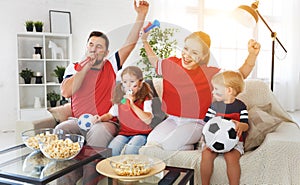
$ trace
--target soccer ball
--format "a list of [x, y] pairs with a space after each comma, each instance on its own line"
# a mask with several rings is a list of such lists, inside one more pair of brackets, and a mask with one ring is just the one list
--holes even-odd
[[89, 114], [82, 114], [79, 118], [78, 120], [78, 124], [80, 128], [86, 131], [90, 129], [92, 125], [93, 115]]
[[235, 124], [231, 121], [226, 120], [221, 118], [222, 117], [215, 117], [211, 119], [204, 125], [203, 129], [203, 133], [204, 139], [206, 146], [212, 150], [213, 151], [218, 153], [222, 153], [227, 152], [234, 148], [237, 143], [238, 143], [239, 139], [235, 130]]

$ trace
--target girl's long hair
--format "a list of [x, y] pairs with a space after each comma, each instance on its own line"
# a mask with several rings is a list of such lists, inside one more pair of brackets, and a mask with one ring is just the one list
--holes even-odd
[[[135, 76], [141, 83], [142, 81], [142, 85], [141, 87], [135, 95], [136, 99], [136, 101], [142, 102], [145, 101], [146, 98], [151, 99], [152, 99], [152, 92], [151, 88], [149, 84], [143, 81], [143, 74], [140, 68], [135, 66], [128, 66], [123, 70], [121, 74], [121, 78], [123, 78], [123, 75], [127, 74]], [[115, 87], [112, 98], [112, 103], [115, 104], [120, 104], [122, 99], [125, 94], [125, 93], [122, 88], [122, 84], [120, 81]]]

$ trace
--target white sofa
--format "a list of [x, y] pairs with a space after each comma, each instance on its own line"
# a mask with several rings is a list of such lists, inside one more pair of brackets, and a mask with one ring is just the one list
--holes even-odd
[[[284, 111], [267, 85], [263, 82], [259, 80], [246, 80], [246, 87], [244, 92], [238, 97], [247, 104], [249, 112], [249, 120], [251, 129], [246, 142], [246, 146], [247, 152], [240, 158], [241, 172], [241, 177], [240, 184], [254, 185], [255, 184], [280, 184], [284, 185], [291, 184], [295, 185], [300, 184], [300, 130], [298, 126], [292, 119], [286, 111]], [[201, 184], [200, 171], [201, 149], [186, 151], [165, 151], [158, 146], [145, 146], [140, 149], [140, 153], [161, 159], [165, 161], [167, 165], [195, 169], [195, 184]], [[49, 118], [33, 121], [29, 127], [35, 128], [54, 127], [59, 122], [64, 121], [70, 114], [70, 104], [63, 106], [54, 108], [50, 110], [53, 116]], [[226, 172], [226, 165], [222, 156], [218, 156], [215, 161], [215, 165], [211, 181], [211, 184], [228, 184]], [[159, 97], [162, 92], [162, 85], [161, 80], [155, 79], [153, 83]], [[155, 116], [155, 124], [161, 120], [164, 115], [160, 113], [157, 102], [154, 106], [156, 110]]]
[[[250, 125], [256, 128], [247, 136], [252, 138], [245, 143], [248, 151], [240, 158], [241, 174], [240, 184], [300, 184], [300, 130], [298, 126], [292, 119], [286, 111], [284, 111], [267, 85], [263, 82], [259, 80], [246, 80], [246, 87], [244, 92], [238, 97], [245, 102], [249, 111], [249, 117]], [[201, 150], [185, 151], [165, 151], [158, 146], [145, 146], [140, 149], [140, 153], [159, 158], [164, 160], [167, 165], [187, 168], [191, 168], [195, 170], [195, 184], [201, 184], [200, 168], [201, 154]], [[211, 180], [211, 184], [228, 184], [226, 172], [226, 162], [220, 154], [215, 161], [213, 174]], [[257, 124], [262, 124], [261, 133]], [[160, 92], [160, 86], [157, 92]], [[260, 122], [256, 120], [261, 119]], [[256, 121], [258, 123], [252, 123]]]
[[[259, 80], [246, 80], [246, 87], [244, 92], [238, 97], [245, 102], [249, 111], [249, 123], [253, 127], [248, 136], [250, 138], [245, 144], [248, 151], [240, 158], [241, 174], [240, 184], [254, 185], [255, 184], [280, 184], [284, 185], [291, 184], [295, 185], [300, 183], [300, 130], [298, 126], [292, 119], [286, 111], [284, 111], [267, 85], [263, 82]], [[165, 151], [158, 146], [145, 146], [140, 149], [139, 153], [163, 159], [167, 165], [195, 169], [195, 184], [201, 184], [200, 168], [201, 154], [201, 149], [190, 151]], [[214, 162], [214, 169], [210, 184], [228, 184], [226, 172], [226, 164], [223, 156], [219, 155]], [[157, 85], [159, 94], [161, 93], [161, 85]]]

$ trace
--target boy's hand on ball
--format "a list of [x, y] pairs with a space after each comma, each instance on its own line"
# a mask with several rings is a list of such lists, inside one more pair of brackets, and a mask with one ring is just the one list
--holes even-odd
[[230, 120], [235, 123], [236, 127], [235, 129], [237, 133], [238, 137], [242, 137], [241, 136], [243, 132], [248, 130], [248, 126], [249, 127], [247, 123], [240, 122], [235, 120]]

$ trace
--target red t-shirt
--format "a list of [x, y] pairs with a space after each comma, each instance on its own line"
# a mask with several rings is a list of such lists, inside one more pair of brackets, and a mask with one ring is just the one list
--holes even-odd
[[[140, 119], [138, 117], [128, 104], [119, 104], [118, 107], [118, 117], [120, 125], [120, 129], [119, 134], [122, 135], [130, 136], [135, 135], [142, 134], [146, 135], [149, 134], [152, 129], [152, 128]], [[135, 101], [137, 102], [133, 103], [140, 108], [142, 111], [144, 108], [144, 102]]]
[[[72, 110], [73, 116], [78, 118], [81, 115], [87, 113], [94, 115], [101, 115], [108, 112], [112, 104], [111, 100], [112, 94], [113, 89], [115, 85], [116, 75], [117, 70], [120, 68], [117, 52], [110, 60], [106, 60], [102, 62], [106, 62], [101, 70], [94, 69], [90, 69], [87, 73], [83, 81], [81, 86], [72, 96], [71, 100]], [[71, 64], [69, 69], [67, 72], [66, 77], [72, 76], [76, 71], [73, 71], [75, 65]]]
[[161, 69], [159, 69], [160, 65], [158, 65], [157, 71], [161, 71], [163, 77], [163, 81], [162, 110], [171, 115], [181, 117], [190, 118], [203, 119], [212, 101], [211, 86], [211, 82], [212, 76], [219, 72], [220, 69], [215, 67], [209, 67], [206, 65], [202, 65], [192, 70], [188, 70], [183, 68], [182, 64], [181, 59], [175, 57], [171, 57], [162, 61], [161, 62]]

